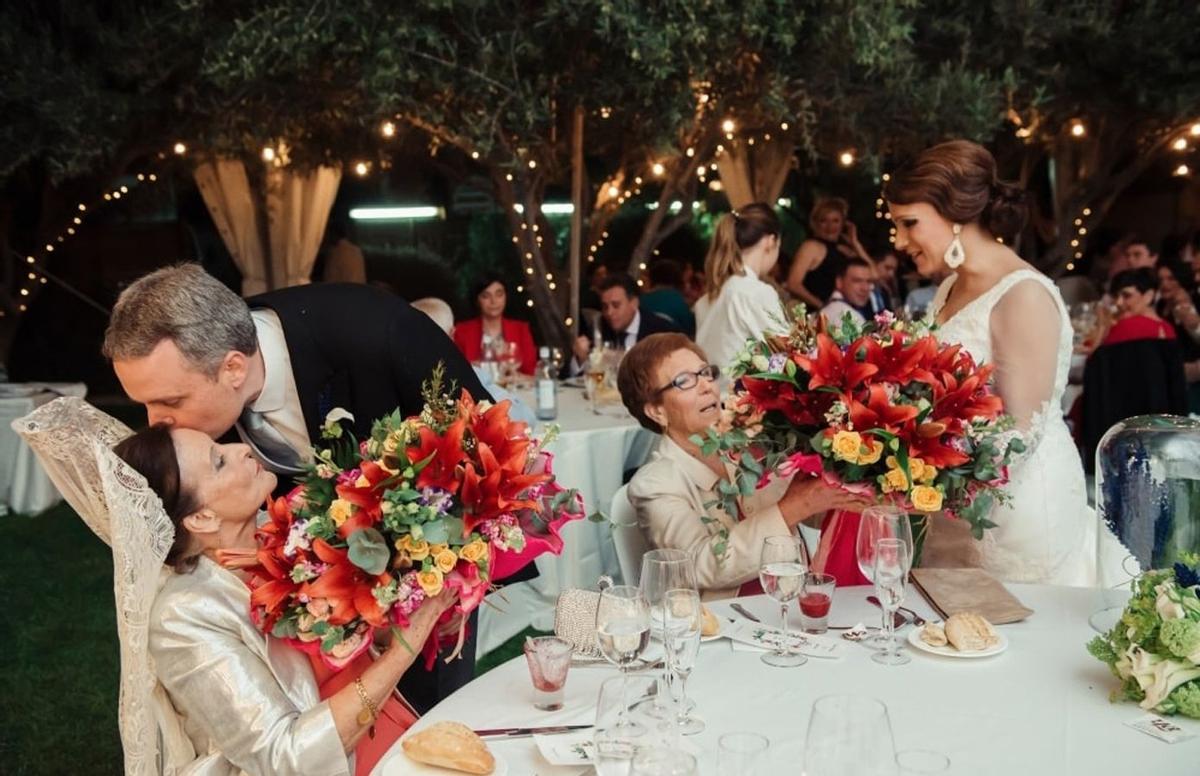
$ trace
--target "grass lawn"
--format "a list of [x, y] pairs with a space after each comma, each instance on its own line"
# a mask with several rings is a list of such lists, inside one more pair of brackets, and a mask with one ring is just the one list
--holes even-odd
[[[0, 651], [0, 675], [7, 677], [0, 709], [0, 772], [7, 774], [121, 774], [123, 766], [117, 719], [119, 659], [112, 591], [111, 552], [65, 504], [37, 516], [7, 515], [0, 518], [7, 537], [0, 570], [0, 586], [14, 603], [14, 626], [9, 632], [8, 648]], [[478, 660], [477, 675], [521, 653], [523, 632]]]

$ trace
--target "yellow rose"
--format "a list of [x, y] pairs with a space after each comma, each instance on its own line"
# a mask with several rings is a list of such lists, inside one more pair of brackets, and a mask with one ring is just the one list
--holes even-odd
[[418, 572], [417, 577], [419, 583], [426, 596], [435, 596], [442, 591], [444, 582], [442, 572], [435, 568], [425, 571]]
[[431, 554], [429, 543], [424, 540], [412, 542], [409, 547], [409, 553], [412, 560], [419, 562], [423, 560]]
[[910, 484], [907, 477], [902, 469], [894, 468], [888, 471], [884, 478], [883, 489], [885, 493], [896, 491], [907, 491]]
[[936, 478], [938, 476], [939, 470], [935, 467], [929, 465], [925, 465], [920, 478], [920, 481], [925, 484], [931, 484]]
[[382, 447], [383, 452], [389, 455], [395, 453], [398, 448], [398, 441], [396, 433], [392, 433], [385, 437]]
[[336, 526], [341, 527], [353, 513], [355, 507], [351, 503], [342, 499], [335, 499], [331, 504], [329, 508], [329, 516], [334, 522]]
[[895, 469], [899, 468], [899, 462], [895, 456], [888, 456], [885, 460], [885, 465], [890, 469]]
[[884, 445], [881, 441], [875, 440], [871, 442], [871, 448], [868, 452], [864, 454], [860, 452], [857, 463], [861, 465], [868, 465], [876, 463], [880, 460], [884, 449]]
[[462, 547], [459, 552], [460, 557], [469, 562], [475, 563], [485, 556], [487, 551], [487, 545], [481, 541], [477, 540], [469, 543]]
[[832, 442], [832, 450], [835, 458], [850, 463], [854, 463], [858, 460], [862, 443], [862, 437], [858, 432], [842, 430], [835, 433]]
[[909, 458], [909, 471], [912, 478], [913, 482], [917, 482], [923, 478], [925, 466], [923, 460], [919, 458]]
[[444, 573], [448, 573], [453, 569], [457, 562], [457, 555], [451, 550], [445, 549], [434, 555], [434, 563], [439, 570]]
[[932, 487], [925, 485], [919, 485], [914, 487], [910, 495], [913, 504], [916, 509], [922, 512], [935, 512], [941, 509], [943, 501], [943, 497], [940, 491]]

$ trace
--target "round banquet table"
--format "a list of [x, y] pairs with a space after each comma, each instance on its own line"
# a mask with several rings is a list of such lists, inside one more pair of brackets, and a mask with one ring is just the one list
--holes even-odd
[[[1045, 776], [1117, 774], [1194, 775], [1200, 771], [1200, 736], [1174, 745], [1162, 742], [1122, 724], [1147, 714], [1134, 703], [1109, 703], [1109, 694], [1116, 682], [1105, 665], [1088, 655], [1084, 645], [1095, 635], [1086, 622], [1099, 597], [1093, 589], [1010, 584], [1009, 590], [1036, 613], [1023, 622], [1000, 627], [1010, 641], [1007, 651], [989, 658], [959, 659], [926, 654], [906, 645], [913, 662], [902, 666], [882, 666], [871, 661], [869, 648], [849, 642], [844, 656], [835, 660], [810, 659], [798, 668], [773, 668], [760, 662], [758, 653], [733, 650], [727, 638], [703, 644], [687, 689], [707, 727], [703, 733], [683, 740], [698, 757], [701, 774], [716, 774], [717, 737], [726, 732], [753, 730], [770, 738], [772, 752], [800, 750], [813, 700], [831, 692], [873, 696], [887, 704], [897, 750], [932, 749], [951, 758], [950, 774]], [[532, 707], [532, 688], [524, 657], [517, 657], [472, 682], [435, 707], [413, 727], [414, 731], [435, 721], [456, 720], [475, 728], [592, 723], [599, 686], [616, 669], [572, 667], [566, 686], [563, 710], [543, 713]], [[507, 763], [509, 775], [566, 776], [590, 772], [587, 768], [548, 765], [530, 738], [487, 741], [493, 752]], [[865, 602], [869, 587], [838, 588], [830, 615], [831, 625], [878, 624], [879, 612]], [[778, 604], [760, 595], [741, 602], [769, 625], [778, 626]], [[390, 755], [381, 761], [374, 774], [388, 776], [402, 773]], [[934, 616], [924, 601], [911, 594], [908, 605], [927, 618]], [[1200, 722], [1176, 717], [1171, 720], [1193, 734], [1200, 734]], [[725, 601], [708, 604], [718, 617], [736, 617]], [[801, 773], [800, 769], [773, 763], [762, 774]], [[798, 627], [798, 613], [792, 607], [792, 627]]]
[[85, 397], [87, 390], [83, 383], [0, 383], [0, 502], [16, 513], [33, 515], [50, 508], [60, 501], [61, 497], [29, 446], [22, 441], [10, 424], [41, 406], [61, 396]]
[[[554, 473], [562, 486], [577, 488], [582, 494], [587, 513], [609, 513], [612, 498], [623, 483], [624, 472], [638, 468], [647, 458], [658, 436], [640, 427], [620, 404], [604, 406], [602, 415], [594, 413], [580, 388], [561, 385], [558, 392], [558, 417], [547, 423], [559, 425], [559, 435], [548, 448], [554, 455]], [[571, 588], [593, 588], [602, 574], [620, 575], [609, 524], [585, 520], [571, 522], [561, 531], [565, 546], [560, 556], [544, 555], [536, 560], [539, 577], [529, 582], [515, 584], [489, 596], [487, 604], [481, 608], [477, 654], [484, 654], [530, 625], [546, 631], [553, 627], [553, 611], [559, 592]], [[531, 408], [536, 406], [532, 388], [514, 391]], [[541, 427], [536, 436], [544, 435]]]

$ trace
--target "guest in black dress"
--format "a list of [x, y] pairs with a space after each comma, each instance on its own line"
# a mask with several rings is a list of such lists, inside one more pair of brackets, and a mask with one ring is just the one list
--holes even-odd
[[810, 214], [811, 236], [802, 243], [793, 258], [786, 282], [786, 290], [814, 311], [824, 306], [832, 293], [843, 262], [846, 258], [856, 256], [874, 266], [870, 256], [858, 240], [856, 227], [848, 218], [848, 204], [843, 198], [832, 197], [818, 199]]

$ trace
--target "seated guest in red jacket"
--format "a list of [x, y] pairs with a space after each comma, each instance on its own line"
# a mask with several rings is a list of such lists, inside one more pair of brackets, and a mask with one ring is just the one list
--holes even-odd
[[515, 347], [515, 359], [519, 362], [521, 372], [530, 375], [534, 374], [537, 358], [537, 351], [529, 326], [526, 322], [503, 317], [507, 301], [507, 291], [503, 280], [497, 274], [487, 274], [473, 288], [472, 296], [481, 316], [456, 323], [453, 334], [453, 340], [469, 362], [476, 363], [482, 361], [486, 352], [503, 353], [505, 347]]
[[1157, 315], [1154, 307], [1158, 280], [1153, 270], [1146, 268], [1123, 270], [1115, 275], [1110, 284], [1110, 292], [1118, 311], [1117, 320], [1102, 341], [1103, 346], [1136, 340], [1149, 339], [1175, 339], [1176, 335], [1173, 327]]

